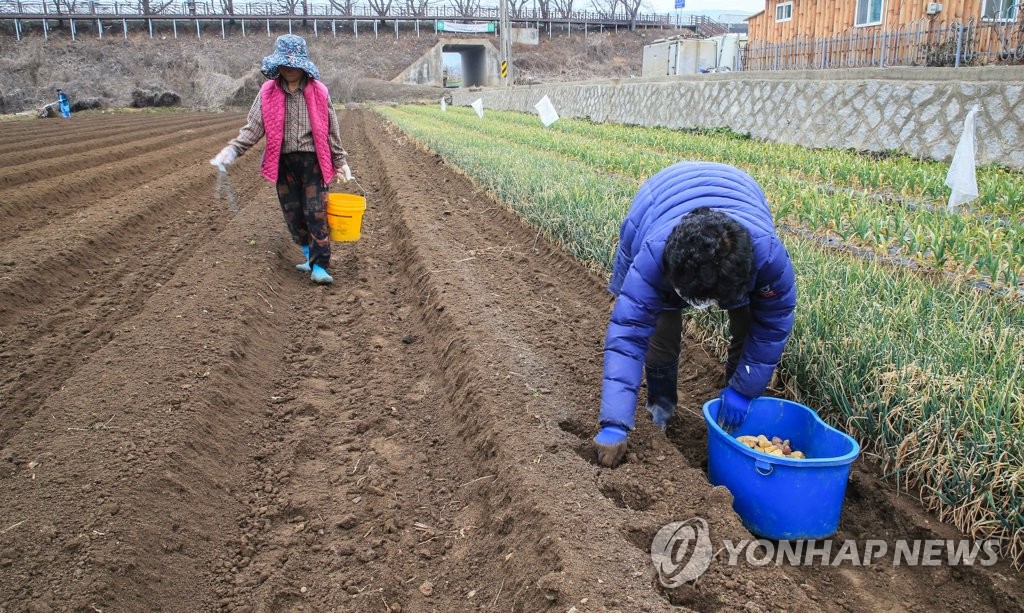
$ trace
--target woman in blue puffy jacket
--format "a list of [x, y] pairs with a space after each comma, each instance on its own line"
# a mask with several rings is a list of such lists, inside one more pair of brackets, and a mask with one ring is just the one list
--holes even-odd
[[622, 225], [609, 291], [616, 296], [606, 336], [599, 434], [594, 438], [600, 465], [616, 466], [625, 454], [627, 434], [633, 427], [641, 376], [646, 375], [648, 398], [646, 407], [656, 425], [664, 430], [675, 411], [683, 310], [716, 307], [728, 310], [730, 341], [719, 422], [729, 432], [745, 420], [751, 401], [764, 393], [778, 364], [793, 325], [796, 294], [794, 273], [788, 253], [776, 234], [773, 218], [762, 189], [749, 175], [730, 165], [700, 162], [681, 162], [656, 173], [640, 188]]

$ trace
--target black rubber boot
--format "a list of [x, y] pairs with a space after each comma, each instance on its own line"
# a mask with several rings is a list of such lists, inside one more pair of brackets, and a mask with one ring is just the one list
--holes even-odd
[[647, 410], [651, 414], [654, 424], [663, 431], [667, 428], [668, 422], [674, 415], [677, 406], [678, 394], [677, 386], [678, 372], [678, 361], [668, 364], [653, 366], [645, 363], [645, 373], [647, 384]]

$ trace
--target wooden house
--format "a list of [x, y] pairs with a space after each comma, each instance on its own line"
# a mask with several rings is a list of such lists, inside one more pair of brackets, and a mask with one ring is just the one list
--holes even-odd
[[[968, 62], [1007, 61], [1017, 63], [1024, 61], [1024, 4], [1019, 0], [942, 0], [936, 3], [925, 0], [766, 0], [765, 9], [747, 19], [749, 40], [748, 49], [765, 64], [772, 64], [772, 56], [814, 57], [804, 66], [777, 66], [782, 67], [825, 67], [826, 60], [840, 51], [867, 58], [865, 65], [888, 58], [898, 64], [916, 64], [915, 55], [920, 48], [933, 57], [939, 48]], [[863, 65], [845, 58], [839, 64]]]
[[747, 18], [749, 40], [770, 43], [785, 42], [799, 36], [817, 38], [837, 36], [854, 28], [895, 30], [924, 20], [1003, 23], [1020, 19], [1017, 0], [946, 0], [938, 3], [918, 0], [767, 0], [765, 10]]

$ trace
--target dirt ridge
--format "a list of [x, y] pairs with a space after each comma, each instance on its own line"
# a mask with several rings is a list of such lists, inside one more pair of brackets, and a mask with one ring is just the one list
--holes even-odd
[[[121, 324], [134, 316], [137, 309], [160, 287], [209, 232], [208, 228], [224, 215], [223, 207], [195, 207], [195, 197], [209, 191], [210, 170], [196, 163], [177, 173], [163, 176], [148, 184], [150, 188], [136, 187], [116, 199], [87, 205], [84, 209], [103, 208], [104, 214], [55, 221], [7, 245], [5, 266], [14, 266], [0, 281], [0, 296], [4, 305], [0, 312], [0, 325], [9, 329], [0, 358], [5, 372], [2, 384], [4, 400], [0, 407], [3, 424], [0, 446], [31, 416], [41, 400], [61, 386], [76, 369], [113, 338]], [[127, 257], [124, 237], [139, 236], [132, 244], [143, 253]], [[41, 254], [38, 245], [63, 244], [61, 251]], [[79, 234], [76, 229], [88, 223], [90, 235]], [[243, 199], [252, 192], [251, 186], [240, 190]], [[160, 234], [147, 231], [155, 226], [164, 230]], [[55, 347], [61, 348], [58, 358], [53, 357]], [[111, 288], [120, 286], [120, 290], [109, 294]], [[160, 194], [156, 199], [147, 197], [151, 193]]]
[[[117, 126], [113, 128], [102, 114], [77, 118], [74, 131], [67, 123], [56, 125], [32, 122], [11, 122], [5, 126], [4, 142], [6, 146], [0, 158], [0, 169], [49, 156], [77, 153], [91, 149], [99, 142], [137, 134], [157, 132], [163, 133], [170, 129], [206, 123], [207, 119], [176, 113], [163, 115], [123, 115]], [[25, 124], [21, 130], [10, 129]], [[92, 128], [82, 126], [96, 126]]]
[[[211, 156], [230, 139], [227, 120], [217, 127], [203, 130], [189, 139], [185, 136], [176, 137], [179, 142], [168, 147], [160, 147], [159, 142], [151, 143], [151, 149], [140, 151], [141, 155], [119, 158], [98, 167], [87, 159], [80, 167], [66, 174], [52, 175], [53, 168], [44, 168], [28, 183], [0, 191], [0, 211], [3, 215], [0, 225], [0, 236], [8, 237], [21, 235], [12, 231], [36, 228], [44, 215], [48, 218], [59, 218], [79, 209], [76, 205], [86, 193], [88, 201], [119, 196], [124, 188], [109, 178], [115, 174], [128, 178], [136, 190], [143, 177], [154, 176], [161, 182], [181, 164], [180, 156], [201, 145]], [[42, 183], [40, 189], [27, 190], [26, 186], [38, 182]]]
[[[235, 503], [225, 494], [235, 483], [233, 464], [223, 459], [243, 456], [246, 445], [242, 422], [276, 361], [272, 331], [277, 324], [258, 301], [230, 299], [249, 294], [256, 278], [276, 281], [261, 252], [253, 249], [220, 255], [229, 261], [215, 266], [222, 242], [241, 247], [253, 221], [254, 207], [247, 207], [217, 240], [199, 234], [191, 241], [194, 248], [173, 270], [173, 276], [137, 306], [138, 310], [113, 328], [114, 336], [90, 356], [6, 443], [7, 465], [17, 469], [0, 474], [8, 497], [0, 514], [5, 525], [27, 522], [5, 536], [0, 557], [21, 560], [0, 584], [0, 599], [80, 610], [111, 607], [122, 610], [137, 607], [194, 610], [188, 593], [203, 599], [202, 569], [212, 566], [206, 551], [228, 527]], [[253, 271], [241, 278], [233, 273], [237, 269]], [[34, 509], [55, 509], [40, 517]], [[79, 510], [75, 512], [56, 512], [57, 508]]]
[[212, 117], [185, 123], [175, 124], [156, 130], [141, 128], [137, 130], [120, 132], [98, 139], [61, 146], [58, 150], [33, 149], [32, 153], [24, 152], [18, 160], [5, 164], [0, 160], [3, 171], [0, 175], [0, 194], [10, 194], [4, 190], [27, 183], [51, 177], [53, 172], [54, 156], [58, 157], [63, 172], [91, 168], [101, 159], [104, 164], [122, 160], [165, 148], [169, 145], [177, 144], [223, 131], [224, 127], [237, 125], [236, 118]]
[[495, 425], [494, 414], [502, 411], [489, 400], [497, 391], [488, 387], [490, 376], [479, 367], [484, 361], [478, 349], [480, 338], [471, 338], [460, 321], [450, 315], [450, 305], [443, 288], [446, 283], [427, 265], [433, 260], [422, 249], [422, 239], [413, 228], [418, 225], [400, 204], [410, 183], [406, 182], [389, 152], [383, 151], [378, 140], [366, 138], [368, 118], [364, 115], [358, 119], [364, 132], [363, 141], [373, 146], [386, 182], [381, 194], [384, 202], [398, 209], [394, 224], [404, 278], [409, 282], [412, 296], [420, 301], [418, 311], [437, 359], [435, 375], [448, 392], [448, 405], [453, 409], [457, 440], [470, 448], [482, 475], [493, 473], [496, 477], [485, 481], [478, 489], [478, 496], [487, 501], [481, 515], [488, 520], [481, 528], [493, 530], [503, 537], [501, 546], [517, 556], [517, 563], [508, 568], [503, 574], [515, 607], [515, 597], [520, 594], [526, 600], [517, 604], [527, 610], [545, 607], [558, 598], [553, 586], [540, 587], [543, 578], [561, 570], [564, 553], [557, 544], [556, 522], [545, 512], [529, 486], [529, 479], [517, 467], [518, 459], [507, 454], [503, 440], [510, 432]]

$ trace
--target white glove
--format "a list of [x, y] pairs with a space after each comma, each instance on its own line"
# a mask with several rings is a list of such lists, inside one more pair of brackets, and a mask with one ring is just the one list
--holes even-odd
[[214, 158], [210, 160], [210, 164], [218, 167], [221, 172], [226, 171], [225, 166], [229, 165], [235, 162], [237, 158], [237, 154], [233, 146], [228, 145], [217, 154]]
[[351, 181], [353, 178], [349, 165], [347, 164], [343, 164], [341, 169], [346, 182]]

